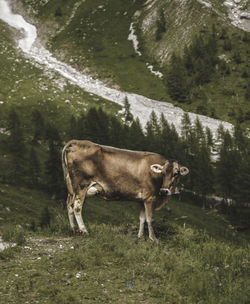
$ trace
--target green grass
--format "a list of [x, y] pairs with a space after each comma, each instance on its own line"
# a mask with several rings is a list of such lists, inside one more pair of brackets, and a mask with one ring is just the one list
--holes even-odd
[[90, 225], [91, 236], [87, 238], [80, 237], [62, 238], [41, 237], [28, 239], [26, 247], [20, 247], [5, 251], [0, 254], [0, 264], [3, 271], [0, 281], [1, 302], [8, 303], [18, 303], [32, 300], [38, 303], [137, 303], [245, 303], [248, 299], [249, 275], [249, 250], [242, 248], [238, 248], [216, 240], [191, 228], [174, 227], [174, 234], [169, 234], [167, 241], [162, 241], [159, 246], [147, 240], [138, 241], [135, 235], [125, 234], [117, 226], [101, 224]]
[[111, 85], [118, 84], [124, 90], [132, 92], [144, 94], [156, 99], [166, 99], [166, 94], [165, 89], [161, 81], [151, 74], [146, 67], [145, 62], [136, 55], [131, 42], [127, 40], [129, 33], [129, 29], [133, 14], [139, 6], [131, 3], [131, 1], [124, 1], [110, 0], [105, 2], [98, 0], [84, 2], [79, 8], [75, 16], [67, 28], [51, 40], [53, 53], [61, 47], [67, 55], [66, 61], [70, 58], [77, 58], [76, 64], [80, 66], [88, 66], [95, 73]]
[[[233, 303], [247, 303], [249, 296], [249, 257], [249, 244], [230, 228], [228, 222], [222, 217], [181, 201], [172, 200], [167, 207], [156, 213], [154, 228], [160, 241], [157, 245], [147, 238], [137, 240], [138, 218], [140, 206], [132, 202], [107, 202], [97, 198], [87, 199], [83, 209], [83, 216], [90, 234], [89, 236], [70, 236], [67, 215], [61, 204], [48, 198], [40, 192], [1, 186], [1, 201], [0, 218], [6, 218], [0, 229], [4, 236], [8, 228], [10, 240], [25, 240], [25, 243], [20, 242], [18, 246], [0, 252], [0, 266], [2, 274], [0, 280], [0, 303], [23, 303], [27, 302], [44, 303], [144, 303], [152, 304], [171, 303]], [[46, 205], [52, 220], [47, 228], [38, 228], [34, 233], [29, 226], [23, 225], [33, 220], [39, 224]], [[23, 230], [22, 239], [16, 232]], [[5, 210], [8, 205], [10, 209], [7, 215]]]
[[[207, 115], [234, 123], [240, 115], [240, 111], [248, 115], [244, 118], [243, 127], [249, 127], [249, 105], [244, 95], [249, 78], [242, 77], [243, 72], [247, 69], [249, 60], [249, 42], [242, 41], [243, 31], [231, 25], [230, 20], [226, 18], [227, 8], [219, 1], [210, 1], [213, 5], [213, 10], [202, 8], [201, 4], [194, 0], [177, 6], [172, 1], [159, 1], [146, 11], [141, 1], [93, 0], [83, 1], [78, 7], [71, 21], [67, 23], [74, 8], [73, 2], [60, 0], [50, 1], [45, 5], [41, 2], [26, 0], [21, 0], [26, 8], [32, 7], [36, 12], [31, 15], [37, 24], [43, 24], [39, 28], [40, 35], [48, 42], [47, 46], [55, 56], [81, 70], [87, 67], [95, 77], [102, 79], [110, 86], [114, 85], [124, 90], [141, 94], [158, 100], [171, 101], [162, 80], [151, 74], [146, 67], [146, 62], [152, 63], [156, 69], [163, 68], [163, 72], [172, 52], [182, 53], [185, 44], [189, 44], [194, 36], [202, 31], [211, 30], [213, 24], [216, 24], [218, 38], [223, 28], [227, 30], [227, 34], [232, 43], [232, 51], [223, 50], [223, 41], [218, 39], [218, 56], [224, 54], [230, 61], [227, 65], [232, 72], [228, 75], [222, 76], [218, 69], [213, 76], [209, 84], [197, 88], [197, 92], [193, 93], [192, 102], [184, 104], [174, 103], [185, 110]], [[136, 55], [131, 42], [127, 40], [130, 25], [133, 20], [134, 13], [140, 9], [141, 14], [137, 21], [137, 33], [143, 55], [142, 58]], [[157, 15], [161, 9], [164, 11], [166, 20], [166, 31], [160, 41], [155, 41], [155, 35]], [[235, 62], [234, 57], [235, 52], [240, 52], [242, 60], [240, 63]], [[147, 17], [149, 21], [146, 32], [141, 31]], [[170, 55], [161, 57], [166, 52]], [[205, 105], [206, 111], [201, 110]], [[61, 11], [58, 17], [59, 6]]]
[[[141, 4], [128, 0], [124, 1], [110, 0], [104, 2], [99, 0], [87, 1], [83, 2], [78, 8], [71, 22], [61, 32], [56, 30], [66, 23], [69, 17], [70, 6], [70, 2], [60, 0], [54, 1], [50, 1], [45, 5], [23, 0], [24, 5], [27, 7], [31, 6], [39, 12], [33, 15], [34, 20], [44, 26], [39, 31], [42, 36], [48, 40], [47, 47], [51, 49], [54, 55], [61, 60], [71, 64], [80, 69], [89, 68], [93, 75], [103, 80], [110, 85], [117, 85], [123, 90], [131, 92], [143, 94], [155, 99], [162, 100], [168, 100], [163, 82], [149, 72], [145, 64], [144, 60], [136, 55], [133, 48], [132, 42], [128, 41], [129, 29], [135, 11], [141, 8]], [[62, 17], [55, 17], [56, 10], [60, 5], [62, 12]]]
[[29, 129], [31, 113], [34, 109], [39, 110], [44, 117], [53, 124], [65, 129], [65, 121], [68, 121], [72, 114], [79, 115], [87, 109], [92, 106], [105, 108], [105, 111], [109, 113], [116, 113], [121, 107], [96, 95], [87, 93], [76, 86], [71, 84], [55, 72], [50, 72], [44, 73], [43, 68], [33, 64], [30, 60], [24, 58], [22, 53], [15, 48], [14, 41], [9, 37], [13, 37], [13, 33], [4, 23], [0, 22], [0, 37], [1, 41], [0, 50], [0, 63], [2, 68], [0, 75], [0, 103], [1, 112], [0, 119], [1, 129], [6, 127], [5, 121], [11, 107], [15, 108], [19, 114], [23, 117], [26, 122], [24, 126]]

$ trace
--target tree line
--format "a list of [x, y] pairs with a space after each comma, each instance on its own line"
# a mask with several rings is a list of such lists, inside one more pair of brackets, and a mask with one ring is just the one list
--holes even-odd
[[[242, 102], [248, 102], [250, 94], [250, 75], [249, 52], [245, 51], [247, 45], [249, 45], [250, 39], [249, 33], [245, 33], [239, 37], [235, 35], [230, 35], [225, 28], [218, 29], [214, 24], [211, 29], [205, 27], [198, 34], [194, 35], [189, 44], [185, 46], [183, 52], [173, 52], [168, 62], [163, 68], [163, 81], [166, 87], [166, 91], [173, 101], [181, 103], [191, 103], [194, 101], [201, 101], [197, 108], [197, 112], [204, 115], [208, 115], [216, 118], [217, 114], [214, 106], [208, 104], [211, 89], [209, 84], [213, 86], [219, 97], [221, 88], [216, 86], [219, 79], [223, 79], [223, 82], [226, 86], [222, 93], [231, 96], [238, 96]], [[249, 111], [245, 112], [240, 119], [244, 120], [249, 120]], [[229, 79], [233, 79], [233, 84], [238, 84], [227, 88]], [[162, 14], [162, 12], [157, 23], [164, 24]], [[237, 114], [228, 112], [228, 114], [231, 118]], [[164, 29], [158, 25], [156, 29], [160, 28], [162, 34]], [[203, 88], [207, 88], [207, 91]]]
[[169, 159], [176, 159], [190, 169], [190, 173], [185, 179], [185, 188], [200, 194], [204, 198], [209, 194], [216, 193], [225, 198], [232, 198], [239, 206], [249, 202], [250, 192], [250, 158], [249, 139], [244, 133], [239, 124], [236, 125], [232, 134], [221, 126], [218, 130], [217, 138], [213, 137], [210, 128], [204, 128], [198, 118], [193, 124], [186, 112], [182, 119], [181, 134], [177, 133], [174, 125], [170, 125], [162, 113], [159, 119], [153, 111], [144, 131], [139, 121], [132, 116], [129, 103], [125, 100], [124, 114], [122, 118], [106, 113], [100, 108], [90, 108], [89, 111], [78, 116], [72, 116], [63, 132], [58, 127], [47, 122], [38, 110], [32, 111], [30, 123], [32, 127], [24, 130], [21, 118], [14, 109], [9, 112], [7, 133], [2, 140], [5, 157], [2, 161], [3, 169], [0, 174], [2, 182], [17, 185], [23, 185], [44, 190], [55, 197], [61, 197], [65, 195], [65, 190], [61, 165], [61, 151], [64, 144], [71, 139], [86, 139], [99, 143], [127, 149], [158, 152]]

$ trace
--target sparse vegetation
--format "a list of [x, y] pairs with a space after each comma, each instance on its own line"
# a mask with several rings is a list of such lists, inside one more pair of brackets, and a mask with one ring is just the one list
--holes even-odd
[[[146, 240], [138, 240], [134, 228], [138, 220], [137, 208], [134, 203], [122, 202], [104, 202], [93, 199], [87, 201], [84, 211], [88, 220], [90, 236], [86, 237], [79, 236], [69, 237], [67, 233], [44, 230], [28, 239], [25, 247], [7, 249], [0, 253], [0, 263], [2, 271], [0, 282], [1, 301], [9, 303], [32, 301], [39, 303], [67, 303], [71, 300], [75, 303], [125, 303], [132, 303], [140, 301], [147, 303], [193, 303], [199, 300], [200, 303], [246, 303], [248, 296], [249, 274], [249, 249], [243, 245], [233, 245], [234, 241], [238, 238], [237, 233], [229, 228], [218, 215], [200, 209], [182, 202], [172, 201], [168, 209], [163, 210], [157, 217], [156, 226], [162, 242], [158, 245]], [[203, 221], [204, 227], [199, 223], [195, 227], [195, 219], [206, 217], [209, 224]], [[60, 209], [56, 209], [57, 217], [61, 214]], [[68, 224], [67, 219], [63, 217], [64, 224]], [[122, 213], [117, 222], [116, 215]], [[51, 237], [51, 232], [58, 234]], [[223, 236], [222, 231], [227, 232]]]
[[[182, 9], [173, 1], [159, 1], [161, 9], [156, 6], [158, 18], [148, 36], [141, 33], [141, 23], [145, 15], [143, 11], [135, 25], [143, 55], [136, 57], [131, 41], [127, 40], [130, 25], [135, 12], [142, 9], [145, 1], [99, 0], [76, 2], [58, 0], [50, 1], [21, 0], [26, 10], [39, 26], [41, 36], [47, 39], [47, 46], [56, 56], [79, 70], [88, 67], [93, 75], [125, 90], [140, 93], [159, 100], [176, 100], [184, 109], [235, 122], [234, 135], [220, 128], [215, 142], [209, 129], [204, 130], [198, 119], [192, 126], [187, 114], [183, 116], [181, 137], [163, 115], [159, 120], [153, 111], [144, 132], [139, 122], [131, 116], [129, 103], [125, 100], [125, 114], [116, 114], [122, 108], [95, 95], [86, 93], [54, 73], [46, 73], [38, 66], [31, 64], [14, 46], [11, 30], [0, 21], [1, 54], [0, 91], [1, 122], [0, 127], [0, 228], [2, 239], [18, 245], [0, 252], [0, 303], [117, 303], [179, 304], [210, 303], [247, 304], [250, 296], [249, 265], [249, 202], [250, 176], [249, 139], [245, 131], [250, 119], [248, 100], [250, 95], [249, 34], [232, 27], [214, 14], [206, 13], [196, 15], [197, 1], [186, 2], [193, 7], [183, 12], [180, 19], [176, 17], [176, 9]], [[70, 236], [65, 200], [65, 191], [60, 161], [60, 151], [64, 143], [71, 138], [86, 139], [123, 148], [154, 151], [180, 161], [191, 170], [185, 181], [185, 188], [190, 190], [171, 200], [167, 207], [155, 215], [155, 231], [160, 240], [158, 245], [146, 240], [137, 240], [138, 217], [140, 206], [133, 202], [106, 202], [97, 198], [87, 199], [82, 213], [90, 232], [90, 237]], [[150, 73], [145, 63], [150, 61], [160, 68], [154, 46], [162, 50], [162, 45], [169, 47], [169, 61], [164, 73], [164, 82]], [[211, 200], [208, 196], [214, 193], [224, 198], [224, 202]], [[185, 23], [185, 32], [182, 23], [186, 11], [192, 27]], [[217, 154], [217, 163], [211, 161], [211, 150]], [[216, 8], [220, 11], [221, 2], [213, 1]], [[227, 203], [227, 198], [232, 198], [232, 204]]]

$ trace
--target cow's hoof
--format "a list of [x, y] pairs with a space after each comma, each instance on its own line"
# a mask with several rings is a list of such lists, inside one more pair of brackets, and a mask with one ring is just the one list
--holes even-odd
[[159, 241], [155, 236], [153, 237], [149, 237], [150, 240], [157, 244], [159, 243]]
[[78, 231], [79, 230], [75, 228], [71, 228], [70, 231], [70, 235], [76, 235]]
[[89, 234], [87, 230], [79, 230], [79, 235], [86, 236], [90, 235]]

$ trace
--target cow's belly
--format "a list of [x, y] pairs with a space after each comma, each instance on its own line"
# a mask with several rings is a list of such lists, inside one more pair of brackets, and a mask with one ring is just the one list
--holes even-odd
[[142, 191], [136, 190], [131, 187], [124, 187], [117, 185], [111, 185], [102, 181], [97, 180], [92, 182], [87, 191], [87, 193], [86, 197], [91, 197], [97, 195], [105, 199], [118, 199], [137, 200], [141, 200], [142, 198]]

